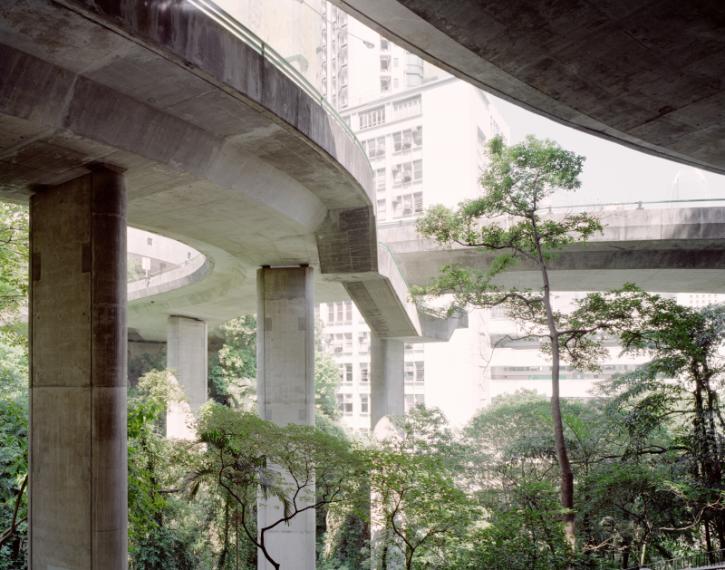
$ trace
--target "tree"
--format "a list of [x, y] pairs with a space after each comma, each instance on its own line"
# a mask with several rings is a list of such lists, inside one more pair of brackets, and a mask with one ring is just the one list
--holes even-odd
[[641, 452], [642, 442], [665, 423], [677, 422], [672, 426], [680, 434], [662, 452], [679, 451], [689, 463], [695, 486], [689, 489], [688, 498], [697, 506], [691, 514], [693, 523], [702, 526], [707, 552], [715, 550], [713, 542], [717, 539], [720, 549], [725, 548], [725, 479], [722, 471], [725, 460], [725, 419], [717, 388], [722, 386], [725, 363], [723, 359], [722, 344], [725, 333], [725, 306], [711, 306], [698, 310], [679, 305], [675, 300], [644, 292], [629, 284], [619, 291], [591, 295], [583, 301], [578, 310], [582, 322], [607, 319], [619, 333], [624, 352], [649, 354], [653, 359], [633, 372], [616, 379], [609, 387], [609, 393], [615, 397], [613, 404], [622, 415], [630, 435], [634, 453]]
[[452, 545], [462, 539], [476, 510], [475, 505], [455, 481], [462, 461], [460, 449], [443, 415], [438, 411], [418, 407], [409, 416], [394, 419], [397, 435], [384, 440], [373, 450], [370, 477], [373, 504], [371, 522], [378, 530], [378, 536], [374, 538], [376, 557], [383, 568], [394, 567], [396, 558], [402, 557], [406, 569], [410, 570], [422, 559], [430, 567], [442, 568], [450, 556]]
[[179, 480], [183, 475], [184, 461], [180, 461], [178, 445], [165, 437], [163, 433], [163, 423], [168, 402], [181, 396], [174, 385], [169, 382], [169, 373], [164, 371], [152, 371], [141, 377], [136, 388], [131, 391], [128, 404], [128, 442], [129, 464], [128, 490], [129, 510], [129, 549], [131, 557], [131, 567], [148, 570], [162, 569], [185, 570], [196, 567], [195, 556], [192, 551], [191, 528], [179, 523], [184, 506], [175, 497]]
[[[191, 481], [192, 492], [203, 482], [216, 486], [234, 502], [239, 512], [239, 523], [247, 538], [275, 568], [281, 567], [268, 548], [267, 540], [269, 532], [307, 511], [334, 504], [354, 503], [365, 486], [361, 484], [368, 469], [365, 452], [349, 442], [310, 426], [294, 425], [280, 426], [261, 419], [254, 414], [236, 411], [220, 405], [210, 405], [204, 413], [199, 426], [200, 439], [207, 447]], [[279, 518], [260, 528], [255, 527], [255, 514], [259, 490], [266, 499], [277, 499], [283, 506]]]
[[222, 346], [212, 358], [209, 377], [210, 391], [211, 398], [223, 404], [232, 405], [250, 410], [253, 406], [256, 384], [256, 318], [250, 315], [246, 315], [227, 321], [219, 329], [222, 339]]
[[28, 214], [27, 207], [15, 204], [0, 202], [0, 321], [5, 324], [15, 316], [18, 309], [27, 302], [28, 272], [28, 249], [29, 245]]
[[[582, 365], [590, 364], [597, 347], [593, 336], [598, 330], [596, 326], [587, 328], [572, 327], [566, 316], [553, 307], [548, 265], [556, 252], [571, 244], [584, 241], [602, 228], [598, 220], [586, 214], [569, 214], [556, 218], [542, 216], [541, 209], [544, 201], [558, 190], [576, 190], [580, 185], [579, 178], [584, 158], [562, 148], [550, 141], [541, 141], [531, 136], [519, 144], [507, 146], [499, 136], [492, 139], [488, 146], [490, 165], [482, 176], [483, 197], [462, 203], [455, 212], [442, 206], [433, 207], [418, 223], [419, 232], [444, 244], [454, 244], [477, 249], [484, 254], [495, 254], [486, 271], [455, 265], [446, 265], [432, 285], [415, 291], [418, 296], [454, 294], [451, 310], [474, 306], [484, 308], [502, 306], [514, 318], [526, 324], [525, 336], [541, 338], [544, 349], [551, 355], [552, 367], [551, 384], [552, 388], [551, 407], [556, 452], [560, 475], [560, 490], [566, 534], [571, 545], [575, 546], [574, 480], [564, 434], [559, 393], [560, 364], [565, 350]], [[525, 263], [536, 268], [542, 278], [539, 290], [504, 288], [495, 279], [516, 263]]]
[[18, 570], [26, 568], [27, 529], [28, 428], [28, 360], [26, 344], [14, 335], [0, 331], [0, 570]]

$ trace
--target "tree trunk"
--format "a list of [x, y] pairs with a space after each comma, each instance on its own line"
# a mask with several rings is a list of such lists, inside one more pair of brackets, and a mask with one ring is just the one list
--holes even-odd
[[544, 289], [543, 297], [551, 345], [552, 367], [552, 390], [551, 405], [556, 451], [560, 474], [560, 498], [562, 507], [565, 511], [564, 518], [565, 533], [566, 539], [572, 550], [576, 549], [574, 498], [574, 487], [573, 474], [565, 440], [560, 401], [560, 359], [559, 336], [551, 303], [551, 289], [545, 260], [541, 246], [535, 219], [532, 218], [532, 226], [534, 233], [538, 260], [542, 277]]

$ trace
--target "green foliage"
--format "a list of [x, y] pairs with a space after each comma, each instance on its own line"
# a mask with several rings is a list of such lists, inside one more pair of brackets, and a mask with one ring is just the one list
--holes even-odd
[[331, 356], [323, 352], [317, 352], [315, 356], [315, 400], [317, 413], [332, 420], [339, 419], [340, 414], [337, 406], [336, 395], [340, 380], [340, 372], [337, 363], [333, 360]]
[[[254, 414], [237, 411], [220, 405], [210, 405], [205, 411], [200, 422], [199, 431], [201, 441], [206, 444], [207, 450], [200, 459], [190, 486], [193, 493], [202, 483], [211, 486], [231, 500], [239, 512], [241, 526], [247, 537], [273, 565], [277, 564], [265, 546], [265, 537], [269, 531], [306, 511], [327, 505], [354, 504], [358, 502], [367, 468], [366, 454], [351, 442], [311, 426], [294, 425], [279, 426], [261, 419]], [[283, 507], [279, 519], [271, 521], [265, 527], [255, 528], [253, 522], [259, 489], [266, 501], [279, 501]]]
[[5, 323], [9, 321], [11, 317], [16, 317], [18, 309], [26, 303], [28, 283], [28, 212], [27, 207], [0, 201], [0, 321]]
[[220, 403], [252, 410], [254, 403], [254, 396], [256, 388], [256, 318], [250, 314], [230, 320], [219, 328], [222, 339], [222, 346], [212, 360], [210, 367], [209, 381], [211, 398]]
[[370, 474], [371, 491], [373, 495], [372, 522], [377, 530], [373, 545], [376, 560], [384, 565], [397, 559], [403, 560], [406, 568], [444, 568], [453, 545], [461, 541], [470, 523], [477, 515], [476, 506], [456, 483], [456, 469], [461, 463], [460, 450], [440, 411], [420, 408], [398, 421], [397, 434], [384, 441], [372, 453], [372, 468]]
[[175, 448], [177, 444], [166, 439], [162, 431], [167, 404], [178, 397], [177, 389], [169, 382], [169, 374], [164, 371], [151, 371], [141, 378], [136, 389], [130, 393], [128, 408], [128, 441], [129, 463], [128, 491], [129, 509], [129, 551], [131, 558], [131, 568], [150, 570], [164, 569], [181, 570], [196, 568], [195, 557], [191, 549], [193, 529], [178, 523], [185, 508], [168, 490], [176, 484], [180, 476], [179, 467], [184, 461], [184, 450]]
[[28, 462], [28, 361], [27, 348], [24, 343], [19, 343], [15, 336], [0, 332], [0, 570], [18, 570], [26, 568], [27, 530], [27, 484]]

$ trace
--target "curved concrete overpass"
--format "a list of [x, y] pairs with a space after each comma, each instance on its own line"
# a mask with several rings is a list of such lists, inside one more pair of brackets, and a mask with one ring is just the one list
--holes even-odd
[[317, 300], [335, 300], [352, 296], [375, 331], [383, 337], [415, 337], [421, 334], [420, 320], [400, 277], [384, 271], [393, 268], [377, 250], [369, 162], [356, 140], [314, 95], [302, 89], [281, 66], [244, 40], [244, 34], [218, 10], [188, 2], [148, 2], [140, 5], [86, 0], [11, 2], [0, 5], [0, 196], [15, 200], [27, 198], [31, 188], [58, 184], [82, 174], [90, 162], [104, 162], [122, 168], [128, 193], [129, 224], [177, 239], [201, 251], [209, 261], [207, 281], [143, 302], [139, 299], [129, 311], [129, 325], [152, 337], [164, 337], [160, 314], [180, 314], [216, 322], [256, 309], [255, 272], [259, 266], [313, 266]]
[[722, 112], [725, 90], [722, 78], [725, 45], [723, 38], [725, 9], [720, 2], [675, 2], [660, 0], [627, 3], [566, 0], [557, 3], [460, 0], [330, 0], [392, 40], [480, 88], [567, 125], [660, 156], [725, 174], [725, 117]]
[[[570, 247], [557, 254], [552, 263], [551, 280], [553, 289], [567, 291], [604, 290], [618, 287], [631, 281], [650, 291], [665, 292], [710, 292], [725, 293], [725, 207], [640, 209], [601, 212], [599, 216], [605, 230], [586, 243]], [[456, 264], [485, 269], [493, 257], [469, 248], [441, 246], [416, 234], [414, 222], [382, 225], [378, 234], [396, 260], [406, 281], [411, 285], [428, 284], [445, 264]], [[525, 288], [540, 288], [540, 275], [535, 268], [522, 264], [500, 276], [501, 284]]]
[[[126, 340], [127, 323], [148, 338], [169, 338], [168, 367], [198, 379], [202, 396], [206, 390], [206, 325], [248, 312], [258, 313], [258, 387], [260, 415], [278, 423], [314, 423], [314, 301], [352, 297], [377, 335], [371, 368], [372, 416], [402, 412], [403, 342], [390, 338], [445, 340], [452, 330], [422, 317], [408, 300], [407, 286], [388, 253], [377, 248], [370, 165], [359, 143], [323, 100], [286, 69], [283, 60], [207, 1], [120, 2], [101, 0], [10, 0], [0, 3], [0, 198], [31, 202], [31, 350], [30, 567], [119, 570], [127, 566]], [[204, 254], [207, 263], [180, 287], [166, 287], [137, 297], [127, 313], [125, 251], [127, 223], [180, 241]], [[284, 565], [315, 566], [314, 513], [310, 512], [270, 541]]]

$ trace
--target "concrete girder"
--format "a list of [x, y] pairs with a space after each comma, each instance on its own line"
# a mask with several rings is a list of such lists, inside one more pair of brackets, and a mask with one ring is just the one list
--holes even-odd
[[722, 35], [725, 9], [720, 2], [674, 2], [667, 0], [625, 3], [566, 0], [557, 3], [462, 0], [330, 0], [394, 42], [473, 85], [561, 123], [654, 155], [725, 174], [725, 116], [722, 112], [725, 88], [721, 79], [725, 50]]
[[[34, 185], [59, 183], [85, 173], [88, 162], [102, 160], [125, 168], [129, 200], [129, 224], [183, 241], [206, 255], [207, 266], [192, 278], [182, 278], [183, 289], [161, 289], [143, 298], [135, 292], [128, 322], [142, 337], [158, 341], [165, 337], [165, 318], [172, 313], [207, 320], [211, 326], [241, 312], [254, 312], [256, 295], [252, 273], [261, 265], [307, 264], [319, 267], [316, 232], [330, 210], [372, 208], [372, 176], [368, 160], [359, 145], [327, 111], [287, 76], [228, 29], [189, 5], [160, 3], [134, 4], [85, 0], [11, 0], [0, 6], [0, 197], [24, 201]], [[318, 300], [344, 299], [346, 276], [326, 276], [324, 270], [315, 272]], [[386, 306], [387, 317], [413, 336], [419, 333], [403, 301]], [[389, 281], [373, 267], [366, 275], [367, 281]], [[371, 240], [362, 246], [374, 252], [377, 244]]]
[[[704, 208], [640, 209], [601, 212], [599, 216], [604, 226], [604, 233], [592, 237], [587, 243], [570, 246], [556, 255], [551, 264], [550, 278], [555, 289], [565, 291], [603, 290], [622, 286], [626, 282], [633, 282], [650, 291], [669, 292], [725, 292], [725, 207]], [[458, 246], [446, 247], [418, 235], [413, 223], [403, 222], [396, 224], [387, 224], [379, 230], [379, 238], [385, 242], [396, 259], [406, 283], [413, 285], [426, 285], [433, 279], [443, 265], [454, 263], [485, 269], [493, 258], [492, 254]], [[499, 277], [502, 285], [524, 288], [540, 288], [540, 276], [536, 268], [522, 262]]]

